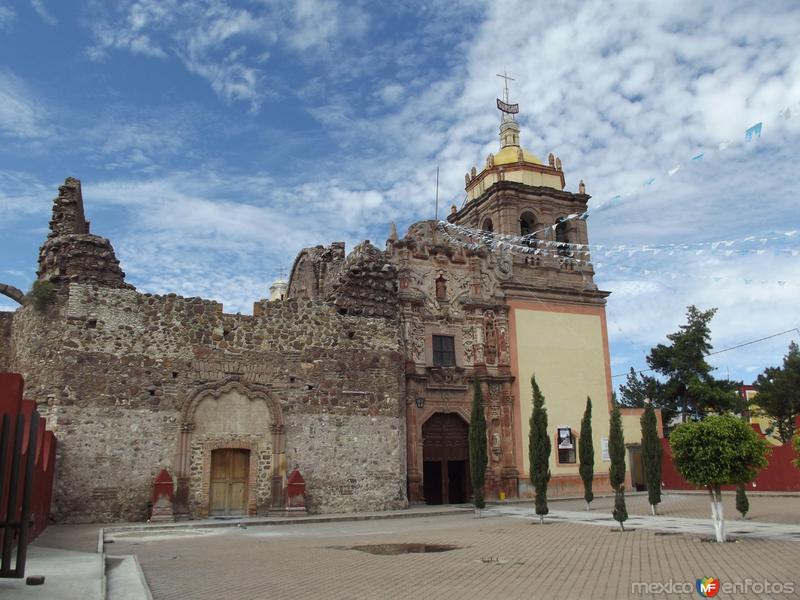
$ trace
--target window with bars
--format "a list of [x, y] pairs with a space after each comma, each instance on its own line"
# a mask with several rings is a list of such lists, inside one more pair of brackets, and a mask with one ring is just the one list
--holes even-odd
[[455, 366], [455, 353], [454, 336], [437, 335], [433, 335], [432, 343], [433, 353], [433, 362], [434, 366], [442, 366], [446, 367]]

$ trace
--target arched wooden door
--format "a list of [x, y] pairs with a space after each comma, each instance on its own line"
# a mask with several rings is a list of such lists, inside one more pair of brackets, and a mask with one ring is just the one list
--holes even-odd
[[422, 425], [423, 449], [423, 489], [426, 504], [466, 503], [469, 499], [469, 470], [468, 425], [461, 417], [451, 413], [436, 413]]

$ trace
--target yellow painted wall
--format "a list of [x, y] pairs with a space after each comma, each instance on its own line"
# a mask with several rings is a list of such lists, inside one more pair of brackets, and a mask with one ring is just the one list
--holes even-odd
[[[534, 186], [549, 187], [560, 190], [563, 189], [560, 177], [556, 175], [535, 171], [527, 170], [523, 167], [518, 169], [510, 169], [505, 172], [505, 180], [519, 182]], [[498, 181], [498, 176], [496, 172], [492, 172], [484, 177], [480, 184], [468, 190], [468, 199], [473, 200], [482, 194], [492, 185]]]
[[[515, 333], [518, 374], [517, 387], [520, 401], [523, 450], [524, 478], [529, 474], [528, 446], [530, 417], [532, 410], [532, 392], [530, 377], [535, 373], [537, 382], [545, 397], [545, 403], [548, 413], [548, 433], [551, 439], [551, 475], [578, 475], [578, 464], [556, 465], [557, 449], [554, 442], [557, 427], [570, 426], [578, 435], [587, 395], [592, 398], [593, 410], [592, 424], [595, 454], [595, 473], [606, 473], [610, 463], [602, 461], [601, 438], [608, 438], [609, 422], [608, 407], [609, 403], [606, 364], [607, 349], [604, 341], [602, 321], [600, 315], [559, 312], [532, 308], [514, 308]], [[639, 415], [623, 415], [623, 426], [626, 444], [640, 441]]]
[[[749, 422], [760, 426], [762, 432], [766, 432], [773, 422], [762, 410], [758, 404], [757, 399], [757, 391], [749, 389], [745, 392], [750, 411], [750, 415]], [[773, 445], [780, 445], [783, 444], [774, 432], [766, 436], [766, 440]]]

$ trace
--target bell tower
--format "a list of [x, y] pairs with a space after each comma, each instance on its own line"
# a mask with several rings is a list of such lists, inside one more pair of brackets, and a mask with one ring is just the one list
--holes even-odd
[[[514, 236], [519, 252], [512, 252], [515, 277], [532, 281], [546, 275], [548, 283], [556, 283], [565, 293], [567, 289], [596, 290], [587, 246], [589, 242], [586, 221], [577, 217], [586, 213], [589, 197], [581, 180], [577, 193], [565, 191], [565, 179], [561, 160], [550, 152], [546, 164], [521, 144], [520, 128], [516, 118], [519, 113], [519, 105], [509, 100], [508, 81], [514, 81], [504, 73], [503, 99], [497, 99], [497, 107], [500, 112], [499, 138], [500, 146], [497, 152], [488, 155], [482, 168], [473, 167], [465, 177], [466, 201], [460, 210], [455, 210], [448, 217], [449, 223], [504, 236]], [[596, 296], [591, 302], [600, 300]]]

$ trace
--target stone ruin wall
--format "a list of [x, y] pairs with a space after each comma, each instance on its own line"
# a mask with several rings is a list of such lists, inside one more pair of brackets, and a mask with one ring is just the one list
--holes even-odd
[[[256, 303], [253, 316], [223, 314], [220, 303], [194, 298], [142, 294], [129, 289], [70, 282], [44, 313], [28, 305], [14, 313], [13, 346], [17, 351], [5, 365], [24, 374], [28, 394], [40, 402], [39, 408], [60, 440], [53, 517], [58, 520], [79, 521], [141, 520], [147, 517], [152, 480], [162, 466], [173, 470], [181, 408], [200, 386], [230, 379], [269, 390], [281, 405], [286, 431], [286, 467], [298, 466], [306, 479], [310, 512], [360, 511], [399, 508], [406, 505], [403, 358], [396, 319], [345, 316], [323, 302], [282, 301]], [[0, 317], [0, 342], [7, 329], [8, 316]], [[261, 503], [270, 490], [259, 489]]]
[[12, 356], [13, 355], [11, 342], [12, 340], [12, 325], [14, 313], [12, 312], [0, 311], [0, 372], [8, 372], [11, 370]]

